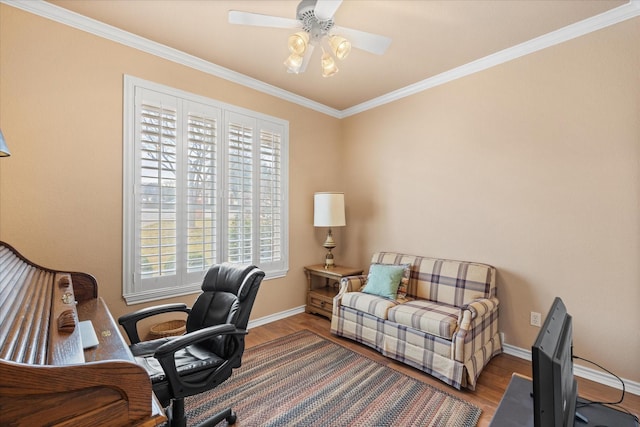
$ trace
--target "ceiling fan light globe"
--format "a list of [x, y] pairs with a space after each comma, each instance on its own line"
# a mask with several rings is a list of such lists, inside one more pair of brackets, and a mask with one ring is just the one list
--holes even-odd
[[331, 47], [332, 51], [338, 59], [342, 60], [346, 58], [349, 54], [351, 49], [351, 44], [348, 40], [343, 37], [336, 35], [334, 35], [329, 38], [329, 43]]
[[324, 53], [321, 60], [322, 74], [323, 77], [328, 77], [332, 76], [338, 72], [339, 70], [336, 64], [334, 59], [328, 54]]
[[284, 64], [287, 69], [288, 72], [293, 73], [299, 73], [300, 70], [303, 62], [303, 57], [294, 53], [293, 53], [285, 60]]
[[297, 33], [290, 35], [288, 39], [288, 47], [290, 52], [299, 56], [303, 56], [307, 48], [309, 40], [309, 35], [305, 32], [297, 32]]

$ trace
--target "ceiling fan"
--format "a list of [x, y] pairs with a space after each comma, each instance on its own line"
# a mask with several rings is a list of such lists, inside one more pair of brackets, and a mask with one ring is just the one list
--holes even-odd
[[296, 19], [287, 18], [233, 10], [229, 11], [228, 17], [229, 23], [234, 24], [302, 30], [288, 36], [288, 46], [291, 54], [284, 63], [289, 73], [301, 73], [305, 71], [315, 47], [320, 46], [323, 52], [321, 60], [322, 70], [322, 76], [327, 77], [335, 74], [338, 70], [334, 57], [341, 60], [345, 58], [353, 47], [375, 54], [382, 55], [391, 43], [391, 39], [387, 37], [353, 29], [336, 26], [333, 17], [343, 0], [302, 0], [297, 7]]

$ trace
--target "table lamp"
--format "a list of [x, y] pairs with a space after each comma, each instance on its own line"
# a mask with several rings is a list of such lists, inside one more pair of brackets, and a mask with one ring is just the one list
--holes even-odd
[[328, 269], [335, 266], [334, 257], [331, 251], [336, 245], [332, 235], [331, 227], [346, 226], [344, 200], [344, 192], [319, 192], [314, 194], [314, 227], [329, 227], [327, 237], [323, 245], [328, 251], [325, 257], [325, 268]]

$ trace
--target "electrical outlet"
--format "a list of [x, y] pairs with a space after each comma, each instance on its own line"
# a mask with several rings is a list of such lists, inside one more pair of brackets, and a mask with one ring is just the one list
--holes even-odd
[[535, 312], [531, 312], [530, 315], [530, 323], [532, 326], [541, 327], [541, 313]]

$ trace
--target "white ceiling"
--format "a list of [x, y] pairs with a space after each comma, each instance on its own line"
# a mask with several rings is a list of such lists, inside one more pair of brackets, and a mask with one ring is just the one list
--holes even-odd
[[228, 10], [237, 10], [295, 18], [298, 0], [95, 0], [89, 1], [67, 0], [50, 0], [49, 3], [237, 72], [321, 104], [337, 111], [343, 111], [472, 62], [603, 13], [613, 14], [616, 7], [627, 4], [626, 0], [396, 0], [345, 0], [334, 16], [336, 25], [379, 34], [392, 38], [392, 43], [384, 55], [380, 56], [354, 49], [344, 61], [339, 62], [339, 73], [329, 78], [321, 77], [319, 48], [315, 51], [306, 72], [298, 75], [287, 73], [283, 65], [288, 53], [286, 42], [291, 30], [233, 25], [227, 22]]

